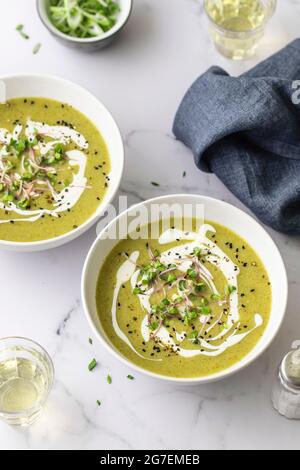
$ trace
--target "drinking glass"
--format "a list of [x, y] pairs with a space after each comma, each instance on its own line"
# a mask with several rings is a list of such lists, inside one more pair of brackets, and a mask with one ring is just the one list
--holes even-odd
[[27, 426], [35, 422], [40, 416], [44, 407], [53, 384], [54, 376], [54, 370], [52, 361], [49, 355], [40, 345], [33, 341], [22, 337], [12, 337], [0, 339], [0, 419], [11, 425], [20, 426]]
[[246, 59], [253, 56], [261, 39], [264, 34], [266, 25], [274, 13], [276, 8], [277, 0], [204, 0], [204, 8], [209, 20], [210, 30], [213, 40], [218, 51], [227, 58], [238, 60]]

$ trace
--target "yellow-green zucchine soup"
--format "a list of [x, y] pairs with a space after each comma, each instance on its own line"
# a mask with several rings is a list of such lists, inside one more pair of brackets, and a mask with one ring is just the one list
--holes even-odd
[[266, 270], [261, 260], [248, 243], [230, 230], [213, 222], [198, 223], [194, 219], [193, 230], [188, 233], [175, 228], [161, 232], [159, 240], [128, 239], [120, 241], [107, 258], [100, 272], [97, 286], [96, 299], [99, 318], [107, 337], [120, 353], [135, 364], [154, 373], [180, 378], [208, 376], [226, 369], [239, 361], [252, 350], [261, 337], [268, 323], [271, 306], [271, 287]]
[[18, 242], [30, 242], [48, 239], [62, 235], [77, 228], [93, 215], [103, 198], [109, 183], [110, 161], [106, 145], [100, 133], [88, 118], [70, 105], [43, 98], [24, 98], [11, 100], [4, 104], [0, 104], [0, 239]]

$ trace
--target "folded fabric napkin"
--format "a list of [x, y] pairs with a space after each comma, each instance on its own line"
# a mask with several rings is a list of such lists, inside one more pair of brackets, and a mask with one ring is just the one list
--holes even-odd
[[185, 96], [175, 118], [173, 132], [178, 139], [193, 150], [196, 165], [203, 171], [215, 173], [226, 186], [266, 224], [279, 231], [294, 234], [300, 234], [300, 106], [292, 103], [293, 82], [300, 79], [300, 38], [273, 56], [238, 78], [231, 77], [220, 67], [212, 67], [194, 83]]

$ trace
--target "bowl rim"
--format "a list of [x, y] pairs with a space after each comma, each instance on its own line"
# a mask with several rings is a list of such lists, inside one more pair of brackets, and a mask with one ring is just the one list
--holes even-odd
[[[273, 239], [262, 225], [253, 217], [241, 209], [220, 199], [199, 195], [201, 194], [169, 194], [148, 199], [132, 206], [118, 215], [101, 231], [92, 245], [88, 253], [83, 267], [81, 279], [81, 296], [84, 313], [91, 328], [97, 338], [104, 347], [108, 351], [123, 364], [141, 374], [166, 382], [178, 384], [207, 384], [223, 380], [239, 372], [253, 363], [268, 349], [280, 330], [286, 315], [288, 296], [288, 279], [285, 265], [281, 254], [276, 244]], [[281, 317], [269, 338], [261, 348], [257, 352], [257, 354], [243, 363], [253, 350], [253, 349], [239, 361], [231, 366], [215, 374], [208, 375], [203, 377], [192, 377], [184, 378], [168, 376], [152, 372], [135, 364], [128, 359], [111, 346], [106, 340], [95, 325], [89, 310], [86, 299], [86, 291], [85, 286], [90, 263], [96, 249], [101, 240], [102, 235], [125, 214], [130, 212], [133, 208], [137, 208], [150, 203], [162, 203], [171, 198], [201, 198], [202, 201], [208, 201], [220, 204], [224, 207], [234, 208], [237, 212], [242, 214], [256, 229], [261, 231], [269, 240], [281, 263], [282, 275], [282, 294], [284, 297], [283, 306], [284, 306]], [[257, 344], [261, 341], [267, 331], [266, 329], [260, 340]]]
[[0, 248], [13, 249], [20, 250], [28, 248], [44, 250], [50, 248], [60, 246], [73, 240], [80, 236], [84, 233], [97, 222], [105, 211], [107, 207], [113, 200], [118, 190], [124, 173], [125, 153], [124, 143], [120, 129], [116, 121], [113, 116], [104, 104], [98, 98], [85, 88], [70, 80], [54, 75], [49, 74], [23, 73], [1, 76], [0, 80], [21, 79], [26, 79], [31, 78], [55, 81], [59, 83], [63, 83], [78, 90], [78, 93], [83, 93], [92, 99], [97, 101], [99, 106], [108, 116], [114, 124], [116, 133], [117, 136], [121, 145], [119, 168], [119, 175], [117, 178], [111, 194], [107, 199], [104, 204], [100, 202], [99, 206], [93, 214], [82, 224], [76, 228], [57, 237], [53, 237], [48, 239], [30, 242], [15, 242], [7, 240], [0, 240]]
[[92, 44], [100, 42], [105, 40], [113, 36], [125, 27], [131, 15], [133, 7], [133, 0], [127, 0], [129, 6], [127, 14], [122, 21], [118, 20], [115, 25], [101, 36], [98, 36], [90, 38], [79, 38], [68, 35], [63, 33], [54, 26], [50, 19], [48, 14], [44, 14], [42, 10], [42, 5], [45, 0], [36, 0], [36, 6], [39, 18], [43, 24], [51, 33], [60, 38], [66, 40], [75, 44]]

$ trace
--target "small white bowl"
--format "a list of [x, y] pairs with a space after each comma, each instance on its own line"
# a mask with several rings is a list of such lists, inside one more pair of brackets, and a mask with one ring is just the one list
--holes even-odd
[[[171, 195], [152, 199], [137, 205], [124, 212], [110, 223], [99, 235], [90, 250], [83, 269], [81, 290], [84, 309], [89, 323], [93, 330], [95, 335], [106, 348], [117, 358], [129, 367], [148, 376], [179, 384], [202, 384], [221, 380], [243, 369], [255, 360], [265, 351], [277, 334], [283, 321], [286, 309], [288, 292], [288, 282], [284, 263], [277, 247], [266, 231], [254, 219], [244, 212], [231, 205], [219, 200], [198, 195]], [[96, 289], [99, 272], [107, 256], [118, 242], [118, 240], [105, 239], [106, 230], [116, 227], [127, 219], [129, 225], [136, 218], [138, 206], [150, 207], [152, 203], [157, 204], [203, 204], [205, 208], [205, 218], [225, 226], [237, 233], [251, 245], [263, 261], [271, 281], [273, 298], [270, 320], [262, 337], [253, 350], [237, 363], [223, 371], [205, 377], [193, 378], [183, 378], [169, 377], [148, 371], [134, 364], [126, 358], [114, 347], [104, 331], [97, 314], [96, 301]]]
[[0, 240], [0, 249], [28, 252], [39, 251], [57, 247], [73, 240], [88, 230], [92, 225], [96, 223], [114, 197], [119, 187], [124, 167], [124, 148], [121, 135], [116, 123], [110, 113], [100, 101], [90, 93], [81, 87], [69, 81], [57, 77], [45, 75], [16, 75], [0, 78], [6, 85], [6, 99], [29, 97], [39, 97], [53, 99], [71, 105], [89, 118], [100, 132], [104, 139], [108, 148], [109, 155], [111, 163], [110, 182], [106, 193], [96, 212], [83, 224], [76, 229], [63, 235], [53, 238], [45, 240], [33, 242], [17, 242]]
[[116, 23], [111, 29], [103, 34], [103, 35], [90, 38], [80, 38], [71, 36], [63, 33], [55, 27], [50, 18], [49, 8], [50, 2], [49, 0], [37, 0], [37, 10], [40, 18], [43, 24], [54, 37], [63, 44], [68, 47], [80, 49], [87, 52], [97, 51], [106, 47], [119, 37], [120, 33], [127, 23], [132, 12], [133, 0], [119, 0], [120, 10]]

